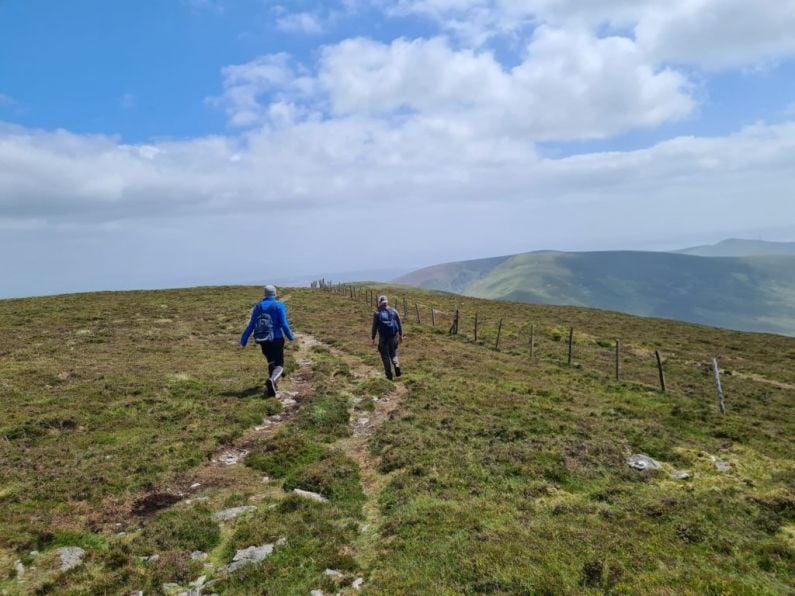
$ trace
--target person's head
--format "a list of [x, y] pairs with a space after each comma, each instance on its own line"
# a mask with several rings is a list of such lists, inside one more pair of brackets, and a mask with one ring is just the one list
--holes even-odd
[[388, 305], [388, 300], [386, 296], [382, 295], [378, 297], [378, 307], [381, 308], [386, 308]]
[[277, 291], [275, 286], [269, 284], [264, 286], [264, 296], [267, 297], [276, 297], [276, 295]]

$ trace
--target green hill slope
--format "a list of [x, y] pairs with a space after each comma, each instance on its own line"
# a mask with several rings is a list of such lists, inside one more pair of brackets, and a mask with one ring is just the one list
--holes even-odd
[[664, 253], [615, 251], [582, 253], [542, 252], [527, 253], [501, 259], [494, 264], [486, 260], [447, 264], [422, 270], [400, 278], [400, 282], [427, 288], [449, 289], [473, 296], [537, 303], [587, 306], [641, 315], [675, 319], [734, 329], [795, 335], [795, 256], [732, 258], [710, 258]]
[[[575, 307], [518, 304], [382, 286], [371, 289], [415, 308], [404, 315], [406, 339], [400, 350], [404, 374], [396, 384], [384, 380], [368, 334], [372, 311], [365, 291], [282, 290], [299, 341], [288, 348], [288, 373], [277, 398], [262, 398], [263, 362], [257, 347], [240, 350], [236, 341], [261, 288], [207, 288], [154, 292], [107, 293], [0, 301], [0, 404], [0, 594], [178, 593], [203, 584], [204, 594], [305, 594], [313, 590], [341, 594], [516, 593], [788, 593], [795, 570], [795, 366], [795, 341], [781, 336], [743, 333]], [[727, 408], [724, 416], [717, 411], [708, 360], [714, 355], [721, 363]], [[669, 393], [655, 388], [654, 349], [663, 351]], [[610, 357], [613, 337], [622, 339], [622, 381], [614, 380]], [[658, 461], [661, 469], [640, 471], [627, 466], [629, 456], [643, 453]], [[563, 330], [576, 328], [573, 366], [566, 366]], [[63, 568], [68, 546], [84, 551], [73, 569]], [[449, 336], [449, 312], [458, 307], [462, 332]], [[477, 342], [469, 331], [476, 311], [481, 325]], [[536, 350], [531, 359], [527, 341], [532, 323]], [[312, 491], [326, 500], [306, 499], [293, 489]]]

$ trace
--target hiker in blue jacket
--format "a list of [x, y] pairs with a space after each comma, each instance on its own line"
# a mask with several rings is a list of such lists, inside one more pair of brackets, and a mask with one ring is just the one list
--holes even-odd
[[255, 341], [260, 347], [268, 363], [269, 376], [266, 382], [266, 392], [268, 397], [276, 397], [277, 383], [283, 372], [284, 362], [284, 335], [292, 342], [294, 338], [288, 322], [286, 308], [284, 304], [276, 299], [276, 288], [272, 285], [265, 285], [263, 300], [254, 306], [249, 323], [239, 340], [242, 348], [246, 346], [249, 338], [253, 331]]
[[394, 364], [394, 375], [398, 377], [402, 375], [397, 352], [399, 343], [403, 342], [403, 330], [398, 312], [389, 306], [387, 297], [382, 295], [378, 299], [378, 309], [373, 315], [371, 339], [374, 346], [377, 332], [379, 337], [378, 348], [384, 367], [386, 377], [391, 380], [393, 376], [392, 368]]

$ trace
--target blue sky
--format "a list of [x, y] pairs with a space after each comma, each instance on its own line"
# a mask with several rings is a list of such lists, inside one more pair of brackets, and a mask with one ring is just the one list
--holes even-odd
[[0, 297], [85, 290], [262, 281], [345, 271], [401, 268], [529, 250], [669, 249], [736, 236], [774, 240], [795, 240], [795, 26], [795, 2], [728, 0], [603, 0], [351, 0], [281, 3], [262, 0], [142, 0], [137, 2], [0, 0], [0, 268], [11, 273], [0, 284]]

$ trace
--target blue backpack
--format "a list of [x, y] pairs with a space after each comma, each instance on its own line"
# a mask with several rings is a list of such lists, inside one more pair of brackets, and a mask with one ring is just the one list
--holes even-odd
[[267, 309], [263, 309], [260, 302], [259, 308], [260, 312], [255, 323], [253, 335], [256, 344], [260, 344], [274, 341], [274, 323], [270, 312], [272, 304]]
[[393, 338], [397, 333], [398, 329], [394, 311], [390, 308], [386, 308], [378, 311], [378, 330], [381, 338]]

